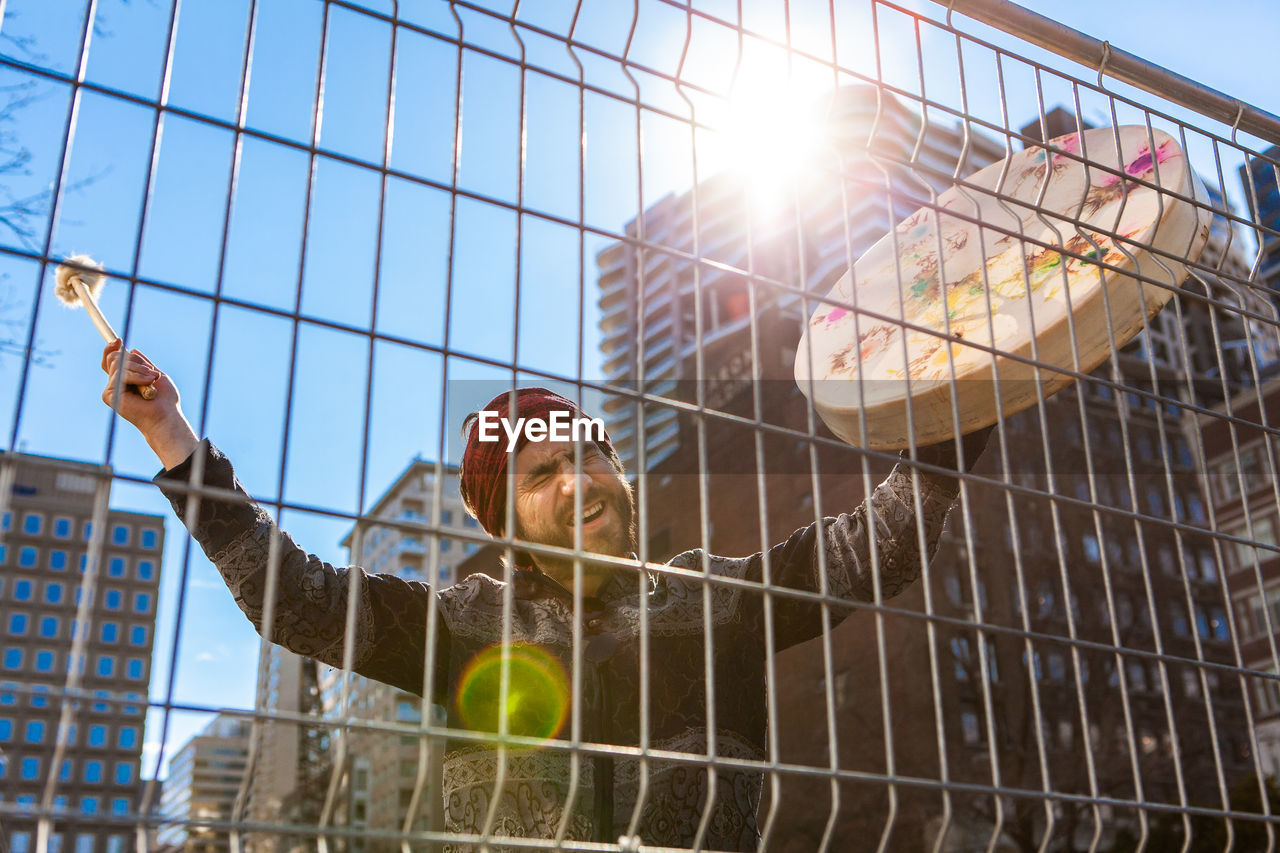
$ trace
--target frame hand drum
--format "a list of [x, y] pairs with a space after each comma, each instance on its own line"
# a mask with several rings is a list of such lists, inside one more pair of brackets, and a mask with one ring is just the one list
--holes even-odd
[[1212, 216], [1205, 192], [1172, 136], [1141, 125], [1065, 135], [988, 167], [938, 196], [936, 204], [917, 211], [872, 247], [839, 280], [808, 322], [794, 362], [796, 382], [831, 430], [848, 443], [882, 450], [929, 444], [953, 437], [953, 410], [964, 434], [1034, 405], [1040, 391], [1047, 397], [1075, 380], [1067, 371], [1089, 373], [1137, 334], [1170, 298], [1207, 242]]

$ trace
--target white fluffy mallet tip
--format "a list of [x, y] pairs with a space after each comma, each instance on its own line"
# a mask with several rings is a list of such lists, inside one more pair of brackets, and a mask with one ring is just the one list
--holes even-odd
[[87, 255], [76, 255], [69, 258], [57, 267], [55, 274], [55, 294], [60, 301], [71, 307], [78, 307], [82, 304], [80, 297], [72, 283], [73, 279], [79, 279], [88, 289], [95, 300], [99, 298], [106, 277], [103, 271], [103, 266]]

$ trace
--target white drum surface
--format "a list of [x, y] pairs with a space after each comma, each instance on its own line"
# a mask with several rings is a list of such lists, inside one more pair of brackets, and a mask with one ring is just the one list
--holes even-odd
[[[1166, 304], [1207, 241], [1212, 213], [1162, 190], [1203, 201], [1208, 197], [1172, 136], [1134, 126], [1090, 130], [1053, 139], [1045, 148], [1030, 148], [984, 169], [938, 196], [937, 205], [920, 209], [871, 247], [835, 285], [811, 318], [796, 353], [795, 380], [833, 432], [852, 444], [881, 448], [908, 447], [911, 431], [920, 446], [953, 436], [953, 408], [965, 433], [1035, 404], [1038, 382], [1046, 396], [1074, 381], [1055, 367], [1088, 373], [1143, 329], [1144, 322]], [[1036, 360], [1035, 366], [1009, 358], [1010, 354]], [[1121, 178], [1119, 172], [1160, 188]]]

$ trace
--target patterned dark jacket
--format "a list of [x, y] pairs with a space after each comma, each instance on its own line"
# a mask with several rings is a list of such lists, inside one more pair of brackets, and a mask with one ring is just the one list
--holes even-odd
[[[759, 587], [766, 566], [763, 554], [729, 560], [694, 549], [646, 572], [616, 571], [588, 601], [580, 620], [585, 644], [579, 707], [583, 743], [621, 747], [578, 751], [589, 759], [573, 761], [568, 725], [547, 748], [506, 748], [502, 790], [495, 790], [500, 756], [490, 745], [455, 739], [445, 751], [443, 791], [447, 831], [479, 834], [489, 822], [491, 835], [616, 842], [629, 828], [644, 784], [636, 834], [644, 844], [722, 850], [755, 850], [759, 837], [756, 818], [766, 756], [766, 613]], [[243, 490], [227, 458], [207, 441], [188, 461], [155, 479], [220, 573], [247, 617], [261, 631], [270, 542], [278, 536], [280, 565], [272, 640], [299, 654], [341, 667], [349, 585], [359, 576], [353, 669], [364, 676], [423, 695], [430, 588], [422, 583], [330, 565], [301, 550]], [[870, 532], [875, 532], [882, 595], [895, 596], [921, 573], [911, 472], [898, 465], [863, 506], [799, 530], [767, 552], [771, 584], [814, 593], [821, 591], [817, 550], [821, 525], [829, 596], [862, 602], [874, 598]], [[476, 654], [503, 641], [505, 583], [485, 575], [475, 575], [437, 592], [435, 701], [448, 708], [450, 727], [465, 728], [455, 691]], [[570, 592], [542, 573], [520, 571], [512, 583], [511, 641], [538, 647], [572, 672], [573, 607]], [[817, 637], [823, 629], [818, 597], [775, 594], [771, 597], [774, 651]], [[921, 476], [921, 501], [930, 555], [957, 492], [956, 480]], [[635, 748], [641, 743], [640, 597], [647, 596], [649, 757], [642, 763]], [[186, 517], [193, 462], [203, 452], [203, 487], [224, 490], [227, 499], [201, 499], [197, 518]], [[828, 607], [833, 626], [851, 610], [836, 602]], [[714, 703], [706, 702], [708, 668], [713, 673]]]

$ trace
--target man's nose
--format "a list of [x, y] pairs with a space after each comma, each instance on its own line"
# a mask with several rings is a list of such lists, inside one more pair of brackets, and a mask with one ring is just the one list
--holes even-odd
[[570, 461], [561, 465], [558, 477], [559, 487], [562, 493], [567, 496], [572, 496], [576, 488], [577, 481], [574, 469], [573, 463]]

